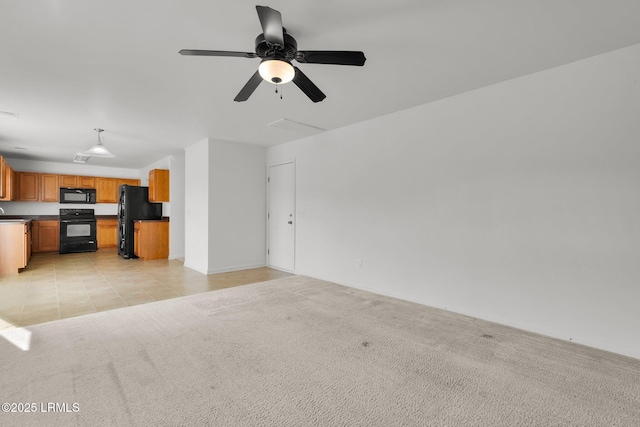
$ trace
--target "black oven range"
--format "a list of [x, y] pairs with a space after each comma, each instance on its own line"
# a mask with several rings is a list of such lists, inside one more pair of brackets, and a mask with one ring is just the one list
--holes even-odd
[[60, 240], [59, 253], [94, 252], [97, 250], [96, 228], [96, 219], [94, 213], [94, 209], [60, 209]]

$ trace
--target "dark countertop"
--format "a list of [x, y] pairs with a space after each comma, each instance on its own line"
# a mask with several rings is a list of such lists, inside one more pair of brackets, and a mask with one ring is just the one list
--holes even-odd
[[[59, 215], [0, 215], [0, 220], [7, 219], [11, 220], [15, 219], [34, 220], [38, 221], [45, 220], [60, 220]], [[116, 220], [118, 219], [117, 215], [95, 215], [97, 220]], [[169, 217], [164, 216], [160, 221], [169, 221]]]
[[59, 220], [59, 215], [0, 215], [0, 220], [5, 219], [15, 219], [36, 220]]

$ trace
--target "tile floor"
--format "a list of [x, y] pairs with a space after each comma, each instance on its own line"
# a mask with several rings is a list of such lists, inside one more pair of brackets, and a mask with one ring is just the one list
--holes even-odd
[[72, 254], [38, 253], [33, 255], [27, 268], [18, 274], [0, 276], [0, 319], [16, 326], [25, 326], [70, 317], [204, 292], [284, 277], [292, 274], [266, 267], [211, 275], [205, 275], [184, 267], [180, 260], [156, 260], [152, 261], [126, 260], [118, 256], [115, 250], [101, 249], [97, 252]]

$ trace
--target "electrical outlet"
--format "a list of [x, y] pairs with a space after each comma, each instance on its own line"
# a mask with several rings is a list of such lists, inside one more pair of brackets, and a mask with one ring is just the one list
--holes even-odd
[[358, 268], [362, 268], [362, 259], [357, 259], [356, 262]]

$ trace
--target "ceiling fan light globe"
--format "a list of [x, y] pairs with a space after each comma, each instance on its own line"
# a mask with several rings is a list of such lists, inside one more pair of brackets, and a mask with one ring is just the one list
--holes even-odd
[[259, 75], [266, 81], [273, 84], [283, 84], [292, 81], [295, 74], [295, 71], [292, 65], [286, 61], [275, 59], [271, 59], [267, 60], [263, 60], [259, 66]]

